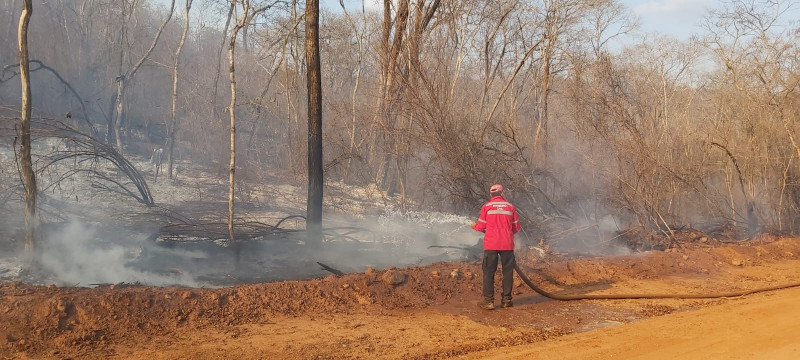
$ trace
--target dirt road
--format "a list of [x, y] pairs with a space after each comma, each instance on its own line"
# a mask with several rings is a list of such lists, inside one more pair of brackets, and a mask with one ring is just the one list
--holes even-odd
[[796, 288], [762, 295], [755, 295], [699, 310], [670, 314], [626, 325], [600, 329], [584, 333], [578, 333], [530, 345], [498, 349], [470, 354], [467, 359], [634, 359], [664, 360], [685, 359], [800, 359], [800, 306], [800, 289]]
[[[538, 296], [517, 282], [514, 308], [489, 311], [477, 309], [479, 283], [477, 263], [438, 263], [429, 266], [381, 270], [313, 280], [257, 284], [217, 289], [109, 286], [90, 289], [34, 286], [0, 281], [0, 359], [95, 359], [118, 358], [141, 359], [438, 359], [445, 358], [606, 359], [611, 358], [672, 359], [697, 358], [800, 359], [800, 326], [795, 319], [800, 318], [800, 288], [734, 298], [705, 300], [633, 300], [557, 302]], [[671, 252], [652, 252], [612, 258], [553, 258], [543, 263], [520, 254], [520, 264], [551, 291], [566, 293], [698, 293], [748, 289], [800, 281], [800, 238], [788, 238], [741, 245], [689, 246]], [[406, 277], [402, 283], [391, 282], [399, 272]]]

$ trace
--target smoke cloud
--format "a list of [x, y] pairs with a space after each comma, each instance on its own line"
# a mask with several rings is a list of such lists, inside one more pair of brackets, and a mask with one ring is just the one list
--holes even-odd
[[607, 215], [594, 221], [587, 219], [579, 219], [572, 223], [570, 228], [554, 232], [550, 241], [550, 249], [555, 252], [580, 255], [601, 256], [608, 256], [627, 255], [631, 253], [630, 249], [618, 240], [618, 236], [621, 230], [619, 226], [620, 222], [610, 215]]
[[[199, 285], [190, 275], [178, 272], [164, 274], [136, 268], [136, 259], [145, 251], [170, 251], [166, 249], [157, 249], [153, 244], [148, 242], [145, 236], [119, 232], [120, 236], [116, 241], [124, 241], [125, 245], [101, 239], [97, 228], [86, 225], [76, 220], [72, 220], [63, 229], [46, 235], [41, 247], [40, 260], [42, 267], [50, 273], [56, 281], [64, 285], [90, 286], [94, 284], [121, 283], [140, 283], [150, 285], [180, 285], [195, 286]], [[183, 256], [202, 256], [202, 254], [182, 252]]]
[[476, 244], [482, 235], [470, 228], [469, 223], [472, 219], [464, 216], [436, 212], [418, 211], [403, 211], [389, 207], [379, 217], [366, 219], [326, 218], [325, 228], [334, 229], [351, 227], [361, 229], [351, 235], [351, 239], [338, 240], [333, 238], [326, 247], [322, 259], [331, 265], [341, 266], [341, 271], [363, 271], [366, 267], [381, 268], [396, 266], [423, 265], [439, 261], [461, 261], [467, 258], [467, 250], [448, 248], [431, 248], [431, 246], [449, 246], [461, 248], [467, 248]]

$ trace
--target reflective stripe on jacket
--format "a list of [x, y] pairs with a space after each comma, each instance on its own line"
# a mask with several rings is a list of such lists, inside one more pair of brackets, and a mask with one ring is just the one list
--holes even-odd
[[482, 206], [480, 216], [474, 227], [475, 231], [485, 232], [484, 241], [484, 250], [514, 250], [514, 234], [521, 229], [517, 213], [513, 205], [507, 201], [501, 196], [496, 196]]

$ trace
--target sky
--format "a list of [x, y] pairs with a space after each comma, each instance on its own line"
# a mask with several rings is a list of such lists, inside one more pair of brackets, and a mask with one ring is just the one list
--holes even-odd
[[699, 32], [699, 25], [710, 8], [714, 8], [719, 2], [715, 0], [622, 0], [622, 2], [638, 16], [640, 21], [641, 30], [645, 32], [655, 32], [665, 34], [680, 39], [686, 39], [693, 33]]
[[[721, 1], [715, 0], [617, 0], [625, 5], [640, 18], [640, 30], [646, 33], [655, 32], [685, 40], [692, 34], [700, 31], [699, 25], [708, 10], [719, 6]], [[369, 10], [382, 11], [383, 0], [363, 0], [364, 7]], [[333, 11], [340, 11], [339, 0], [320, 0], [321, 6]], [[343, 0], [348, 10], [356, 11], [361, 9], [362, 0]], [[800, 3], [791, 11], [788, 18], [800, 19]], [[163, 4], [168, 4], [170, 0], [154, 0]]]
[[[647, 32], [656, 32], [682, 39], [687, 39], [692, 34], [699, 30], [699, 25], [708, 8], [712, 8], [718, 4], [718, 0], [621, 0], [631, 11], [639, 17], [642, 31]], [[340, 9], [339, 0], [321, 0], [321, 6], [334, 10]], [[364, 0], [364, 4], [367, 9], [382, 9], [382, 0]], [[361, 7], [362, 0], [343, 0], [348, 9], [357, 10]]]

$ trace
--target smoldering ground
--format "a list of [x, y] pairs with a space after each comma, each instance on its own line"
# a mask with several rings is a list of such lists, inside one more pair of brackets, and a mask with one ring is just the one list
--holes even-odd
[[[198, 239], [180, 242], [159, 240], [155, 225], [147, 229], [132, 229], [114, 225], [113, 220], [107, 219], [100, 224], [73, 219], [65, 222], [41, 227], [39, 236], [38, 261], [43, 274], [30, 282], [47, 284], [54, 283], [63, 286], [95, 286], [103, 284], [132, 283], [160, 286], [225, 286], [239, 283], [311, 278], [331, 275], [316, 263], [321, 262], [344, 272], [362, 272], [368, 267], [379, 268], [429, 264], [438, 261], [459, 261], [467, 259], [465, 249], [475, 244], [481, 236], [469, 227], [469, 217], [432, 212], [404, 212], [388, 209], [383, 215], [369, 219], [351, 218], [344, 216], [325, 219], [324, 229], [350, 229], [347, 236], [333, 236], [334, 231], [326, 230], [325, 242], [319, 247], [309, 246], [304, 232], [300, 231], [288, 235], [245, 240], [240, 242], [241, 263], [236, 267], [232, 248], [222, 239]], [[7, 254], [0, 264], [8, 272], [18, 273], [21, 256]]]
[[[203, 252], [160, 248], [150, 241], [147, 236], [122, 230], [115, 231], [113, 235], [106, 230], [85, 224], [77, 220], [71, 220], [57, 230], [45, 233], [41, 243], [38, 261], [44, 271], [58, 283], [76, 286], [89, 286], [101, 284], [126, 282], [153, 285], [178, 285], [195, 286], [200, 285], [191, 274], [160, 268], [147, 269], [137, 262], [144, 252], [162, 253], [168, 256], [186, 259], [202, 259], [208, 257]], [[114, 240], [108, 240], [109, 236], [114, 236]]]
[[471, 229], [469, 225], [471, 218], [464, 216], [437, 212], [419, 211], [402, 211], [392, 208], [386, 208], [384, 213], [375, 218], [359, 220], [338, 217], [327, 219], [327, 228], [332, 229], [352, 227], [355, 231], [351, 239], [339, 239], [328, 236], [328, 246], [322, 258], [335, 264], [339, 264], [351, 271], [361, 271], [367, 267], [381, 268], [389, 266], [423, 265], [438, 261], [458, 261], [467, 259], [466, 249], [476, 244], [482, 238], [480, 234]]
[[[392, 266], [424, 265], [440, 261], [469, 261], [469, 250], [479, 242], [483, 235], [471, 229], [468, 224], [477, 218], [478, 208], [471, 217], [431, 211], [409, 211], [391, 207], [379, 208], [377, 204], [364, 201], [362, 205], [373, 207], [368, 218], [327, 212], [324, 219], [325, 239], [319, 248], [310, 246], [302, 231], [239, 240], [241, 260], [238, 268], [235, 264], [234, 253], [225, 236], [205, 234], [181, 241], [170, 240], [162, 234], [166, 220], [158, 214], [149, 214], [148, 221], [123, 221], [109, 214], [148, 213], [126, 198], [118, 199], [111, 194], [94, 191], [89, 179], [74, 177], [56, 187], [48, 183], [59, 180], [59, 175], [41, 178], [43, 188], [50, 189], [39, 199], [45, 213], [73, 214], [73, 220], [46, 220], [40, 232], [40, 260], [45, 276], [25, 281], [75, 286], [123, 282], [162, 286], [176, 285], [191, 286], [226, 286], [240, 283], [314, 278], [331, 274], [319, 266], [318, 261], [343, 272], [362, 272], [368, 267], [380, 269]], [[609, 220], [597, 226], [587, 220], [586, 224], [568, 224], [552, 243], [555, 252], [595, 253], [598, 243], [610, 238], [618, 228]], [[159, 182], [152, 184], [162, 199], [166, 194], [177, 197], [169, 206], [180, 212], [193, 197], [180, 192], [189, 188]], [[11, 252], [0, 254], [0, 271], [7, 270], [3, 276], [19, 274], [20, 262]], [[258, 208], [251, 204], [252, 215], [242, 211], [238, 216], [250, 217], [268, 224], [277, 222], [260, 218], [258, 214], [271, 212], [272, 207]], [[522, 246], [535, 244], [536, 239], [518, 234], [518, 243]], [[146, 170], [144, 161], [133, 156], [132, 161]], [[207, 215], [216, 215], [212, 205], [206, 205]], [[24, 235], [18, 231], [13, 235], [18, 241]], [[19, 227], [23, 220], [19, 218], [13, 221]], [[22, 214], [21, 209], [15, 209], [14, 214]], [[281, 211], [300, 211], [286, 208]], [[284, 189], [286, 194], [297, 195]], [[532, 234], [534, 229], [524, 229]]]
[[[279, 238], [265, 238], [242, 242], [241, 252], [243, 268], [236, 271], [237, 280], [250, 282], [295, 279], [305, 279], [331, 275], [317, 263], [322, 263], [342, 272], [361, 272], [369, 267], [380, 269], [392, 266], [400, 267], [427, 264], [439, 261], [462, 261], [468, 258], [465, 250], [449, 248], [431, 248], [431, 246], [450, 246], [458, 248], [468, 248], [477, 242], [480, 235], [469, 227], [469, 217], [433, 212], [419, 212], [399, 211], [388, 207], [379, 217], [357, 218], [344, 215], [327, 215], [323, 221], [324, 241], [318, 246], [312, 246], [302, 231]], [[218, 274], [215, 280], [228, 284], [232, 273]], [[230, 269], [231, 255], [223, 255], [228, 263], [219, 265]]]
[[631, 253], [631, 249], [621, 242], [620, 234], [624, 232], [620, 227], [620, 222], [610, 214], [596, 220], [583, 218], [572, 221], [565, 225], [548, 233], [547, 244], [552, 252], [576, 255], [601, 256], [610, 256], [627, 255]]
[[[109, 192], [98, 191], [93, 179], [81, 176], [70, 176], [65, 182], [60, 175], [69, 171], [70, 163], [48, 168], [50, 172], [40, 178], [41, 191], [38, 205], [42, 218], [41, 225], [37, 230], [37, 251], [42, 274], [21, 279], [23, 222], [20, 198], [22, 190], [11, 171], [5, 172], [2, 184], [14, 184], [17, 195], [4, 211], [0, 223], [5, 224], [0, 232], [10, 246], [0, 248], [0, 272], [5, 276], [34, 283], [76, 286], [125, 282], [152, 285], [223, 286], [246, 282], [273, 281], [311, 278], [330, 275], [316, 263], [321, 262], [345, 272], [359, 272], [371, 267], [379, 269], [394, 266], [422, 265], [438, 261], [458, 261], [466, 259], [466, 251], [455, 248], [430, 248], [434, 246], [471, 247], [482, 237], [467, 225], [474, 218], [443, 213], [420, 211], [402, 211], [389, 207], [381, 210], [377, 204], [365, 202], [365, 206], [375, 207], [370, 218], [327, 212], [324, 220], [325, 240], [320, 247], [310, 247], [303, 231], [296, 231], [239, 240], [241, 260], [238, 268], [235, 264], [233, 250], [224, 235], [204, 234], [176, 241], [164, 235], [164, 227], [170, 220], [164, 217], [164, 213], [139, 207], [132, 199]], [[161, 200], [167, 194], [177, 196], [169, 211], [183, 212], [194, 197], [186, 191], [190, 187], [158, 182], [153, 188]], [[269, 205], [249, 214], [245, 211], [236, 215], [270, 224], [276, 221], [259, 218], [273, 210]], [[206, 221], [204, 216], [216, 216], [213, 205], [204, 204], [203, 213], [188, 221]], [[58, 145], [42, 142], [36, 151], [45, 152]], [[133, 156], [131, 161], [143, 169], [147, 168], [143, 160]], [[101, 163], [103, 170], [113, 175], [113, 168]], [[286, 208], [281, 211], [298, 212], [296, 208]]]

